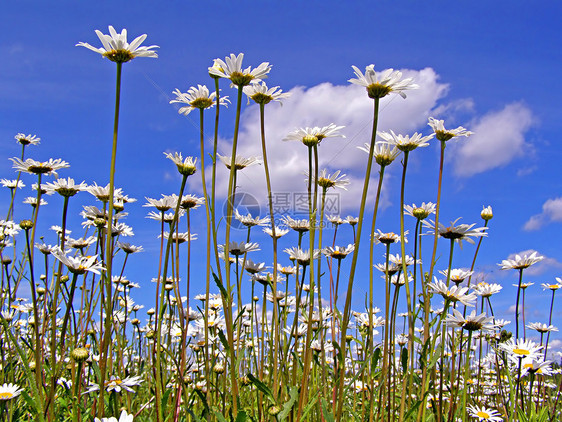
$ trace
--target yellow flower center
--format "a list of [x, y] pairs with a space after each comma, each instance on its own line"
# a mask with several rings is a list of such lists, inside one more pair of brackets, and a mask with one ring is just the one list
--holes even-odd
[[490, 418], [490, 415], [487, 413], [483, 411], [478, 411], [476, 414], [478, 417], [488, 419]]
[[515, 348], [512, 352], [515, 354], [520, 355], [529, 355], [530, 353], [530, 351], [526, 349]]
[[0, 400], [9, 400], [13, 398], [14, 397], [13, 393], [9, 392], [0, 392]]
[[392, 91], [392, 88], [386, 85], [384, 85], [379, 83], [375, 83], [370, 85], [367, 87], [368, 96], [372, 99], [385, 97], [387, 95]]

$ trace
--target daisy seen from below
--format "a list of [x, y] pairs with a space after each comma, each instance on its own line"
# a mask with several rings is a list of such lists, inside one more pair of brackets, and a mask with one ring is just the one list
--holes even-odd
[[503, 420], [500, 413], [493, 409], [488, 408], [484, 406], [476, 406], [468, 405], [467, 409], [471, 417], [477, 418], [479, 422], [502, 422]]
[[44, 162], [40, 162], [29, 158], [24, 161], [18, 158], [9, 158], [13, 163], [13, 168], [18, 171], [21, 171], [26, 173], [39, 175], [41, 174], [52, 175], [57, 176], [57, 170], [70, 167], [69, 164], [61, 159], [50, 159]]
[[123, 410], [118, 420], [114, 417], [107, 418], [103, 418], [99, 419], [100, 418], [95, 418], [94, 422], [133, 422], [134, 415], [133, 414], [129, 414], [124, 410]]
[[[235, 170], [241, 170], [249, 166], [257, 164], [261, 164], [261, 159], [255, 156], [246, 158], [238, 155], [235, 156], [234, 164]], [[232, 156], [224, 156], [216, 154], [226, 167], [226, 168], [230, 170], [232, 161]]]
[[[391, 144], [387, 142], [376, 142], [374, 148], [373, 153], [376, 163], [383, 167], [390, 165], [398, 156], [401, 152], [396, 146]], [[365, 143], [363, 147], [356, 147], [359, 149], [367, 153], [368, 154], [370, 150], [370, 144]]]
[[242, 63], [244, 56], [243, 52], [237, 55], [231, 54], [223, 60], [219, 59], [215, 59], [213, 66], [209, 68], [209, 75], [218, 77], [230, 79], [232, 85], [242, 87], [250, 84], [251, 83], [256, 83], [267, 77], [272, 67], [268, 62], [261, 63], [257, 68], [253, 69], [250, 66], [245, 69], [242, 69]]
[[2, 385], [0, 385], [0, 401], [7, 401], [12, 399], [20, 395], [23, 390], [16, 385], [11, 383], [5, 383]]
[[91, 256], [87, 256], [75, 257], [69, 256], [58, 247], [54, 247], [52, 251], [53, 256], [67, 266], [68, 270], [74, 274], [83, 274], [87, 271], [95, 273], [99, 275], [101, 271], [105, 269], [101, 263], [97, 262], [97, 255]]
[[312, 127], [299, 128], [289, 133], [283, 140], [284, 141], [296, 140], [302, 142], [305, 146], [311, 147], [319, 144], [324, 139], [330, 137], [340, 137], [344, 138], [346, 137], [338, 132], [345, 127], [343, 126], [336, 126], [333, 122], [327, 126], [321, 127], [316, 126]]
[[[173, 92], [177, 97], [169, 102], [171, 104], [175, 103], [184, 104], [177, 112], [186, 116], [193, 110], [198, 109], [204, 109], [212, 107], [216, 104], [216, 92], [210, 93], [208, 88], [204, 85], [199, 85], [196, 87], [191, 87], [184, 93], [176, 88]], [[222, 105], [227, 106], [230, 102], [227, 96], [219, 98], [219, 104]]]
[[474, 134], [461, 126], [455, 129], [445, 129], [443, 120], [438, 120], [432, 117], [429, 117], [428, 125], [433, 129], [436, 138], [441, 141], [447, 141], [455, 137], [467, 137]]
[[374, 69], [374, 63], [366, 67], [364, 75], [358, 67], [352, 66], [356, 77], [348, 80], [350, 83], [365, 87], [370, 98], [377, 99], [382, 98], [391, 93], [398, 93], [402, 98], [406, 98], [405, 90], [419, 88], [419, 86], [413, 82], [413, 78], [408, 78], [402, 79], [402, 72], [389, 69], [382, 71], [378, 76]]
[[[453, 240], [462, 246], [462, 239], [472, 244], [476, 244], [472, 237], [480, 237], [487, 236], [486, 227], [473, 228], [476, 224], [463, 224], [455, 225], [460, 219], [460, 217], [450, 223], [452, 224], [447, 227], [440, 223], [439, 224], [438, 235], [447, 239]], [[428, 221], [424, 220], [423, 223], [430, 231], [430, 235], [435, 233], [435, 222], [431, 220]]]
[[248, 99], [248, 104], [250, 99], [251, 99], [258, 104], [264, 105], [269, 103], [272, 101], [278, 101], [282, 106], [282, 100], [291, 97], [291, 92], [285, 93], [277, 86], [270, 88], [268, 88], [265, 82], [261, 81], [261, 82], [249, 85], [243, 88], [243, 92], [247, 95]]
[[433, 138], [433, 134], [425, 136], [421, 136], [423, 135], [417, 132], [412, 135], [413, 136], [396, 134], [395, 132], [391, 130], [390, 133], [386, 132], [377, 132], [378, 135], [391, 145], [392, 145], [399, 149], [400, 151], [407, 152], [411, 151], [419, 147], [423, 147], [429, 145], [428, 141]]
[[23, 133], [19, 133], [13, 138], [15, 138], [17, 142], [24, 146], [31, 145], [38, 145], [40, 142], [41, 138], [39, 138], [35, 135], [31, 135], [31, 134], [26, 135]]
[[158, 56], [154, 49], [159, 47], [155, 45], [149, 46], [140, 46], [148, 35], [144, 34], [136, 38], [129, 44], [127, 41], [127, 30], [123, 29], [120, 34], [116, 32], [113, 26], [109, 26], [109, 35], [104, 34], [98, 30], [95, 31], [103, 46], [102, 48], [97, 48], [87, 43], [80, 42], [75, 46], [82, 46], [100, 54], [111, 61], [119, 63], [125, 63], [137, 57], [144, 57], [157, 58]]
[[170, 153], [164, 153], [167, 159], [169, 159], [177, 166], [178, 172], [184, 176], [190, 176], [196, 172], [196, 168], [197, 158], [189, 157], [183, 158], [181, 153], [176, 152], [172, 154]]
[[[317, 181], [313, 175], [312, 180], [324, 189], [333, 188], [339, 188], [347, 190], [346, 186], [350, 184], [349, 179], [346, 178], [346, 174], [340, 174], [340, 170], [335, 171], [333, 174], [328, 174], [326, 169], [323, 169], [318, 176], [318, 180]], [[305, 172], [307, 177], [304, 181], [308, 181], [308, 172]]]
[[69, 197], [73, 196], [78, 192], [87, 190], [88, 185], [83, 182], [76, 184], [73, 178], [69, 178], [65, 179], [58, 179], [53, 182], [45, 184], [45, 189], [47, 194], [51, 194], [55, 192], [59, 193], [62, 197]]
[[503, 260], [499, 265], [502, 270], [509, 269], [524, 269], [541, 261], [544, 259], [544, 256], [540, 256], [537, 251], [533, 251], [532, 253], [523, 255], [515, 254], [515, 258]]
[[409, 215], [416, 218], [420, 220], [424, 220], [426, 218], [430, 215], [435, 213], [436, 209], [436, 204], [429, 202], [427, 203], [423, 202], [419, 207], [415, 203], [411, 205], [405, 205], [404, 210], [405, 214]]
[[488, 331], [492, 331], [495, 329], [495, 325], [493, 323], [493, 317], [487, 317], [484, 313], [477, 315], [475, 310], [471, 311], [470, 315], [465, 317], [461, 312], [456, 309], [452, 309], [453, 315], [449, 314], [446, 318], [445, 323], [449, 326], [457, 327], [469, 331], [476, 331], [481, 330]]

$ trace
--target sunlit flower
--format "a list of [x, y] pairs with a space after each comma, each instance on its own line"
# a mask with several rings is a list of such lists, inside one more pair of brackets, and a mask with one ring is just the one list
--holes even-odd
[[136, 38], [129, 44], [127, 41], [127, 30], [123, 29], [119, 35], [112, 26], [109, 26], [110, 35], [107, 35], [98, 30], [95, 31], [103, 46], [102, 48], [97, 48], [87, 43], [80, 42], [75, 46], [82, 46], [100, 54], [112, 61], [119, 63], [127, 62], [136, 57], [144, 57], [157, 58], [158, 56], [156, 52], [151, 49], [158, 48], [156, 45], [148, 46], [140, 46], [148, 35], [144, 34]]
[[45, 184], [45, 186], [47, 193], [51, 192], [51, 193], [55, 192], [59, 193], [62, 197], [70, 197], [81, 191], [87, 190], [88, 185], [83, 182], [76, 184], [73, 179], [69, 177], [70, 178], [64, 179], [58, 179], [53, 182]]
[[[257, 164], [261, 164], [261, 159], [257, 157], [251, 157], [245, 158], [236, 154], [234, 165], [236, 170], [241, 170], [249, 166]], [[232, 162], [232, 156], [224, 156], [217, 154], [219, 158], [227, 168], [230, 170]]]
[[336, 246], [332, 247], [330, 246], [323, 249], [322, 252], [325, 255], [338, 260], [344, 259], [349, 254], [354, 251], [354, 246], [353, 244], [349, 244], [345, 247], [341, 246]]
[[562, 288], [562, 278], [556, 277], [556, 283], [542, 283], [541, 286], [542, 286], [544, 290], [548, 290], [555, 291], [561, 288]]
[[196, 168], [197, 158], [189, 157], [183, 158], [181, 153], [175, 152], [174, 154], [168, 153], [164, 153], [166, 157], [172, 161], [176, 165], [179, 172], [181, 174], [184, 176], [190, 176], [196, 172]]
[[416, 132], [412, 136], [406, 135], [397, 134], [391, 130], [390, 133], [386, 132], [377, 132], [378, 135], [391, 145], [395, 146], [397, 148], [401, 151], [408, 152], [420, 147], [428, 146], [429, 145], [428, 141], [433, 138], [433, 134], [426, 136], [422, 136], [422, 134]]
[[[401, 151], [394, 145], [387, 142], [376, 142], [373, 151], [373, 156], [375, 159], [376, 163], [382, 167], [390, 165], [393, 161], [397, 158]], [[365, 143], [363, 147], [356, 147], [359, 149], [367, 153], [371, 152], [370, 151], [370, 143]]]
[[262, 218], [258, 216], [254, 217], [249, 213], [246, 215], [241, 215], [236, 208], [235, 211], [235, 218], [246, 227], [261, 226], [268, 224], [270, 221], [270, 217], [268, 216]]
[[290, 228], [298, 232], [299, 233], [304, 233], [308, 231], [310, 227], [310, 223], [309, 220], [305, 219], [293, 219], [292, 217], [288, 216], [283, 216], [282, 219], [283, 223], [287, 225]]
[[538, 255], [537, 251], [533, 251], [533, 252], [529, 254], [525, 254], [521, 256], [519, 254], [515, 254], [515, 256], [513, 259], [509, 259], [503, 260], [499, 265], [502, 270], [509, 269], [524, 269], [534, 264], [543, 260], [544, 256]]
[[[33, 206], [34, 207], [38, 206], [37, 205], [37, 197], [26, 197], [23, 202], [24, 204], [28, 204]], [[47, 201], [42, 198], [40, 200], [40, 204], [41, 206], [49, 204], [47, 202]]]
[[205, 203], [205, 199], [203, 197], [199, 197], [189, 194], [187, 195], [182, 195], [182, 197], [180, 203], [180, 208], [184, 210], [192, 209], [196, 209], [197, 208], [201, 205]]
[[133, 422], [134, 415], [133, 414], [129, 414], [124, 410], [123, 410], [120, 416], [119, 420], [118, 420], [114, 417], [107, 418], [103, 418], [99, 419], [100, 418], [95, 418], [94, 422]]
[[20, 189], [25, 187], [25, 184], [20, 180], [15, 179], [17, 180], [0, 179], [0, 184], [4, 187], [12, 189], [20, 188]]
[[[123, 379], [112, 375], [110, 379], [105, 381], [105, 388], [108, 393], [114, 391], [119, 393], [123, 390], [130, 392], [135, 392], [131, 387], [138, 386], [142, 382], [141, 377], [137, 376], [128, 377]], [[91, 384], [87, 390], [86, 393], [97, 391], [99, 391], [99, 384]]]
[[416, 206], [416, 204], [408, 205], [404, 205], [404, 210], [405, 214], [412, 216], [420, 220], [423, 220], [436, 211], [436, 204], [429, 202], [427, 203], [423, 202], [420, 206]]
[[26, 173], [40, 175], [38, 174], [52, 175], [57, 176], [57, 170], [70, 167], [68, 163], [60, 159], [50, 159], [44, 162], [40, 162], [29, 158], [24, 161], [18, 158], [9, 158], [14, 163], [13, 168], [18, 171], [21, 171]]
[[[377, 229], [377, 233], [374, 234], [374, 239], [376, 244], [381, 243], [387, 245], [394, 243], [400, 242], [401, 238], [401, 236], [392, 232], [383, 233], [380, 229]], [[404, 235], [408, 235], [408, 231], [405, 231]], [[407, 243], [407, 239], [405, 237], [405, 243]]]
[[166, 195], [162, 195], [162, 198], [156, 199], [145, 197], [145, 199], [149, 202], [145, 204], [144, 203], [143, 207], [147, 207], [154, 206], [158, 211], [164, 212], [176, 207], [177, 203], [177, 196]]
[[236, 86], [245, 86], [251, 83], [257, 83], [262, 79], [266, 78], [271, 69], [271, 65], [267, 62], [261, 63], [257, 68], [253, 69], [249, 67], [242, 69], [242, 61], [245, 54], [241, 53], [237, 56], [233, 54], [223, 60], [219, 59], [215, 59], [213, 66], [209, 68], [209, 75], [230, 79], [232, 84]]
[[556, 332], [559, 330], [553, 325], [547, 325], [543, 323], [528, 323], [527, 328], [535, 330], [541, 334], [549, 332]]
[[247, 272], [251, 274], [255, 274], [260, 272], [264, 270], [265, 268], [265, 263], [255, 263], [250, 259], [246, 259], [244, 267]]
[[[296, 260], [300, 265], [305, 266], [309, 265], [311, 259], [309, 250], [303, 250], [297, 247], [293, 247], [291, 248], [287, 248], [283, 250], [289, 254], [289, 260]], [[316, 248], [313, 252], [313, 259], [317, 259], [320, 255], [320, 251]]]
[[498, 411], [482, 406], [478, 406], [468, 405], [467, 408], [470, 415], [474, 418], [478, 418], [478, 422], [502, 422], [503, 419]]
[[[460, 224], [455, 226], [456, 223], [461, 217], [452, 222], [450, 226], [447, 227], [440, 223], [439, 224], [438, 232], [441, 237], [452, 240], [458, 243], [462, 246], [462, 240], [465, 240], [472, 244], [476, 243], [471, 237], [480, 237], [487, 236], [487, 227], [481, 227], [473, 229], [471, 228], [476, 224]], [[423, 224], [435, 233], [435, 224], [432, 220], [426, 221], [424, 219]]]
[[536, 359], [532, 358], [522, 359], [521, 369], [522, 371], [521, 376], [523, 377], [529, 374], [535, 374], [539, 375], [548, 376], [552, 375], [551, 364], [553, 363], [550, 361], [545, 361], [540, 357]]
[[489, 297], [494, 294], [498, 293], [502, 290], [502, 286], [498, 284], [494, 283], [490, 284], [485, 282], [481, 282], [474, 286], [474, 290], [477, 295], [484, 297]]
[[92, 244], [96, 242], [97, 238], [94, 236], [90, 236], [86, 238], [75, 239], [69, 238], [66, 243], [67, 246], [71, 248], [78, 249], [83, 249], [88, 247]]
[[[275, 227], [275, 238], [279, 239], [279, 238], [283, 236], [289, 232], [289, 228], [283, 228], [276, 226]], [[274, 237], [273, 233], [273, 229], [270, 227], [265, 227], [264, 229], [263, 227], [263, 232], [267, 234], [273, 238]]]
[[129, 254], [141, 252], [144, 250], [142, 246], [135, 246], [130, 244], [130, 243], [118, 241], [117, 243], [117, 247], [124, 251], [127, 254]]
[[288, 134], [283, 140], [284, 141], [296, 140], [301, 142], [305, 145], [311, 147], [319, 144], [324, 139], [330, 137], [339, 137], [346, 138], [338, 132], [345, 126], [337, 126], [332, 123], [330, 125], [322, 127], [308, 127], [296, 129]]
[[476, 301], [476, 295], [473, 293], [467, 293], [469, 289], [466, 287], [460, 287], [456, 285], [451, 286], [447, 287], [447, 285], [441, 281], [434, 277], [434, 283], [428, 283], [428, 287], [432, 290], [432, 292], [440, 295], [446, 300], [454, 303], [459, 302], [467, 306], [473, 306]]
[[443, 120], [438, 120], [430, 116], [428, 124], [433, 130], [437, 139], [441, 141], [447, 141], [453, 138], [462, 136], [467, 137], [474, 134], [461, 126], [455, 129], [445, 129]]
[[483, 209], [481, 212], [481, 218], [487, 221], [493, 218], [493, 214], [492, 207], [490, 206], [486, 207], [483, 207]]
[[[345, 174], [340, 174], [340, 170], [338, 170], [332, 174], [328, 174], [326, 169], [323, 169], [318, 176], [318, 180], [317, 181], [313, 175], [313, 183], [315, 182], [324, 189], [333, 188], [341, 188], [347, 190], [346, 186], [350, 183]], [[306, 172], [307, 178], [308, 181], [308, 172]]]
[[[96, 182], [90, 186], [85, 190], [94, 196], [99, 200], [103, 202], [108, 202], [110, 198], [109, 184], [104, 187], [102, 186], [98, 186]], [[114, 198], [117, 199], [122, 197], [122, 188], [118, 188], [114, 190]]]
[[540, 352], [544, 347], [539, 345], [530, 340], [517, 339], [516, 341], [511, 339], [506, 342], [500, 343], [499, 347], [507, 352], [508, 352], [508, 357], [517, 364], [519, 359], [536, 359], [540, 357]]
[[39, 138], [35, 135], [31, 135], [31, 134], [26, 135], [23, 133], [19, 133], [13, 138], [15, 138], [17, 142], [24, 146], [29, 145], [38, 145], [40, 142], [41, 138]]
[[493, 317], [488, 317], [483, 313], [479, 315], [476, 315], [476, 311], [474, 309], [468, 316], [464, 317], [462, 313], [456, 309], [452, 309], [453, 315], [448, 314], [445, 321], [447, 325], [464, 329], [468, 331], [476, 331], [481, 330], [488, 331], [492, 331], [495, 329], [495, 325], [493, 323]]
[[[229, 244], [229, 253], [235, 256], [240, 256], [248, 252], [261, 250], [259, 248], [259, 244], [255, 243], [238, 242], [232, 241]], [[220, 249], [224, 250], [224, 245], [219, 245]]]
[[[178, 232], [173, 232], [172, 237], [172, 241], [175, 243], [180, 244], [184, 243], [188, 241], [192, 241], [197, 240], [197, 234], [193, 233], [185, 232], [182, 233]], [[170, 234], [168, 232], [164, 232], [164, 236], [165, 240], [170, 238]], [[161, 237], [160, 235], [159, 238]]]
[[[346, 217], [343, 221], [346, 223], [351, 224], [349, 225], [354, 226], [358, 223], [359, 219], [358, 217], [348, 216], [346, 216]], [[330, 220], [328, 221], [331, 221], [334, 225], [334, 222]]]
[[445, 276], [445, 277], [449, 276], [450, 281], [452, 281], [456, 284], [459, 284], [463, 282], [466, 278], [470, 277], [473, 273], [473, 271], [460, 269], [450, 269], [452, 270], [444, 269], [446, 270], [442, 270], [439, 272]]
[[[185, 104], [177, 112], [186, 116], [193, 110], [210, 108], [216, 104], [216, 92], [209, 93], [209, 89], [204, 85], [199, 85], [196, 87], [190, 87], [187, 92], [183, 93], [177, 88], [172, 93], [176, 95], [176, 99], [170, 101], [170, 104], [175, 103]], [[230, 102], [227, 96], [218, 98], [220, 105], [227, 106]]]
[[414, 83], [412, 78], [402, 79], [402, 72], [391, 69], [384, 70], [378, 77], [374, 69], [374, 63], [366, 67], [365, 74], [362, 73], [360, 69], [355, 66], [352, 67], [357, 78], [354, 78], [347, 80], [351, 83], [365, 87], [370, 98], [382, 98], [391, 93], [396, 93], [406, 99], [406, 95], [403, 91], [410, 89], [416, 89], [420, 87]]
[[272, 101], [276, 101], [282, 103], [281, 99], [282, 100], [287, 98], [291, 96], [291, 93], [283, 93], [279, 86], [276, 86], [268, 89], [267, 85], [263, 81], [259, 83], [255, 83], [244, 87], [243, 91], [248, 97], [248, 103], [251, 98], [255, 102], [259, 104], [267, 104]]
[[92, 272], [98, 274], [104, 269], [101, 263], [97, 262], [97, 255], [91, 256], [85, 256], [75, 257], [69, 256], [58, 247], [52, 250], [53, 256], [63, 263], [68, 269], [68, 270], [74, 274], [83, 274], [87, 271]]
[[20, 395], [23, 390], [16, 385], [11, 383], [5, 383], [2, 385], [0, 385], [0, 401], [5, 401], [10, 400]]

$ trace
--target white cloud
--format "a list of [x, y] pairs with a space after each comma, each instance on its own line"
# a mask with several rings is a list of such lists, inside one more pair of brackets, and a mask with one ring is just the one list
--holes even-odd
[[[306, 192], [304, 172], [308, 170], [308, 149], [302, 143], [293, 141], [285, 142], [281, 140], [295, 128], [310, 126], [324, 126], [332, 123], [345, 126], [342, 132], [347, 138], [326, 138], [318, 147], [320, 169], [326, 168], [331, 172], [341, 169], [351, 181], [347, 191], [339, 190], [341, 214], [358, 208], [367, 158], [365, 153], [356, 148], [370, 141], [373, 115], [373, 100], [369, 99], [363, 87], [351, 84], [343, 86], [323, 83], [310, 88], [298, 87], [291, 89], [292, 96], [281, 105], [277, 103], [267, 105], [265, 111], [267, 153], [274, 193], [292, 193]], [[448, 85], [438, 82], [438, 76], [432, 68], [417, 70], [403, 70], [404, 77], [413, 77], [421, 89], [409, 91], [405, 100], [395, 94], [381, 99], [378, 130], [393, 130], [398, 133], [410, 133], [426, 126], [428, 117], [436, 106], [438, 100], [446, 94]], [[241, 126], [237, 154], [244, 156], [262, 156], [260, 132], [259, 109], [255, 104], [246, 108], [241, 117]], [[252, 194], [264, 205], [266, 198], [266, 187], [263, 165], [249, 167], [239, 172], [237, 183], [238, 190]], [[218, 172], [217, 191], [224, 196], [228, 182], [228, 171], [221, 165]], [[370, 202], [372, 205], [378, 176], [378, 166], [374, 164], [370, 189]], [[231, 140], [222, 139], [219, 144], [219, 152], [224, 155], [231, 155]], [[385, 186], [392, 181], [392, 174], [385, 173]], [[381, 206], [389, 205], [383, 191]]]
[[534, 119], [529, 108], [519, 102], [506, 105], [502, 110], [486, 114], [468, 127], [474, 134], [468, 140], [459, 142], [455, 152], [455, 172], [460, 176], [468, 177], [488, 170], [506, 165], [514, 159], [525, 154], [528, 150], [532, 150], [532, 146], [525, 141], [525, 134], [532, 124]]
[[524, 230], [528, 231], [539, 230], [542, 226], [551, 222], [562, 222], [562, 197], [557, 197], [559, 198], [549, 199], [543, 204], [542, 209], [542, 213], [534, 215], [524, 224]]

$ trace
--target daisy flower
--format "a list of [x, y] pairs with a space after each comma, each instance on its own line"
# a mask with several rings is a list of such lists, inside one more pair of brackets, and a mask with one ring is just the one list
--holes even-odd
[[2, 385], [0, 385], [0, 401], [5, 401], [10, 400], [20, 395], [23, 390], [16, 385], [11, 383], [5, 383]]
[[16, 180], [0, 179], [0, 184], [4, 187], [12, 189], [20, 188], [20, 189], [25, 187], [25, 184], [20, 180]]
[[87, 271], [95, 273], [100, 275], [100, 271], [104, 269], [101, 263], [97, 262], [97, 255], [91, 256], [85, 256], [77, 257], [67, 256], [59, 247], [55, 247], [52, 251], [53, 256], [67, 266], [68, 270], [74, 274], [83, 274]]
[[[293, 247], [284, 249], [284, 252], [288, 253], [290, 261], [296, 260], [299, 264], [303, 266], [307, 266], [310, 262], [310, 250], [303, 250], [298, 247]], [[319, 258], [320, 254], [319, 250], [315, 249], [313, 252], [313, 259]]]
[[205, 199], [203, 197], [199, 197], [189, 194], [187, 195], [182, 195], [182, 197], [180, 203], [180, 208], [185, 210], [190, 209], [195, 209], [199, 207], [201, 205], [205, 203]]
[[[260, 250], [258, 243], [252, 243], [240, 242], [230, 241], [229, 244], [229, 253], [235, 256], [240, 256], [248, 252]], [[219, 245], [220, 250], [224, 250], [224, 245]]]
[[350, 83], [365, 87], [369, 97], [375, 99], [382, 98], [391, 93], [398, 93], [402, 98], [406, 98], [406, 94], [402, 91], [409, 89], [416, 89], [420, 87], [413, 82], [413, 78], [402, 79], [402, 72], [389, 69], [383, 71], [378, 76], [374, 70], [374, 64], [367, 66], [364, 75], [357, 66], [352, 66], [356, 77], [348, 80]]
[[[462, 240], [465, 240], [472, 244], [476, 243], [471, 237], [480, 237], [487, 236], [487, 227], [473, 228], [475, 224], [460, 224], [455, 226], [460, 217], [452, 222], [450, 226], [447, 227], [440, 223], [438, 231], [439, 235], [444, 238], [453, 240], [462, 246]], [[424, 219], [423, 224], [432, 231], [430, 234], [435, 233], [435, 224], [432, 220], [426, 221]]]
[[[276, 226], [275, 227], [275, 238], [278, 239], [285, 235], [289, 232], [289, 228], [283, 228]], [[274, 237], [273, 233], [273, 229], [271, 227], [267, 227], [262, 229], [264, 233], [268, 234], [269, 236]]]
[[324, 139], [330, 137], [340, 137], [344, 138], [346, 137], [338, 132], [346, 126], [337, 126], [332, 123], [327, 126], [321, 127], [308, 127], [296, 129], [288, 134], [283, 140], [284, 141], [296, 140], [300, 141], [305, 145], [311, 147], [319, 144]]
[[304, 233], [308, 231], [309, 231], [310, 225], [310, 224], [309, 220], [305, 219], [293, 219], [292, 217], [288, 216], [283, 216], [282, 218], [282, 222], [292, 229], [299, 233]]
[[262, 218], [258, 216], [254, 217], [249, 213], [245, 215], [240, 214], [236, 208], [235, 211], [235, 218], [246, 227], [261, 226], [268, 224], [270, 221], [270, 217], [268, 216]]
[[52, 175], [57, 176], [57, 170], [70, 167], [68, 163], [60, 159], [50, 159], [44, 162], [40, 162], [29, 158], [24, 161], [18, 158], [9, 158], [13, 163], [13, 168], [18, 171], [21, 171], [26, 173], [39, 175], [40, 174]]
[[494, 294], [499, 292], [502, 290], [502, 286], [498, 284], [494, 283], [490, 284], [485, 282], [482, 282], [473, 287], [476, 294], [480, 296], [485, 298], [489, 297]]
[[447, 325], [464, 329], [468, 331], [476, 331], [481, 330], [488, 331], [492, 331], [495, 329], [495, 325], [493, 323], [493, 317], [488, 317], [483, 313], [479, 315], [476, 315], [476, 311], [474, 309], [468, 316], [464, 317], [462, 313], [456, 309], [452, 309], [454, 315], [448, 314], [445, 321]]
[[[347, 190], [346, 186], [350, 183], [345, 174], [340, 174], [340, 170], [338, 170], [332, 174], [328, 174], [326, 169], [323, 169], [318, 176], [318, 181], [313, 176], [313, 182], [315, 182], [324, 189], [333, 188], [341, 188]], [[306, 181], [308, 181], [308, 172], [304, 172], [307, 177]]]
[[268, 88], [264, 81], [243, 87], [243, 91], [248, 97], [248, 104], [250, 99], [259, 104], [265, 105], [272, 101], [276, 101], [282, 104], [282, 100], [290, 97], [292, 93], [283, 93], [279, 86]]
[[330, 246], [323, 249], [322, 252], [325, 255], [338, 260], [344, 259], [348, 255], [352, 252], [354, 251], [354, 246], [353, 244], [349, 244], [345, 247], [341, 246], [336, 246], [332, 247]]
[[136, 57], [144, 57], [157, 58], [158, 56], [156, 52], [151, 49], [158, 48], [156, 45], [148, 46], [140, 46], [148, 35], [144, 34], [136, 38], [129, 44], [127, 41], [127, 30], [123, 29], [119, 35], [112, 26], [109, 26], [109, 35], [104, 34], [98, 30], [95, 31], [103, 46], [102, 48], [97, 48], [87, 43], [80, 42], [75, 46], [82, 46], [100, 54], [112, 61], [119, 63], [127, 62]]
[[467, 137], [474, 134], [461, 126], [455, 129], [445, 129], [443, 120], [438, 120], [432, 117], [429, 117], [428, 125], [432, 128], [434, 132], [437, 139], [441, 141], [447, 141], [453, 138], [462, 136]]
[[492, 208], [491, 206], [485, 207], [483, 205], [483, 209], [481, 212], [481, 218], [487, 221], [493, 218], [493, 213]]
[[[241, 156], [236, 155], [234, 163], [235, 170], [241, 170], [249, 166], [257, 164], [261, 164], [261, 159], [257, 157], [251, 157], [245, 158]], [[217, 154], [219, 158], [224, 165], [230, 170], [232, 162], [232, 156], [224, 156]]]
[[51, 183], [45, 183], [46, 194], [57, 192], [64, 197], [69, 197], [73, 196], [78, 192], [87, 190], [88, 185], [83, 182], [76, 184], [74, 179], [70, 178], [64, 179], [58, 179]]
[[176, 165], [179, 172], [181, 174], [184, 176], [190, 176], [196, 172], [196, 168], [197, 158], [189, 157], [183, 158], [181, 153], [175, 152], [173, 154], [169, 153], [164, 153], [166, 157], [172, 161]]
[[[204, 109], [212, 107], [216, 104], [216, 92], [209, 93], [209, 89], [204, 85], [199, 85], [196, 87], [191, 87], [183, 94], [177, 87], [172, 93], [176, 95], [176, 99], [169, 101], [170, 104], [176, 103], [185, 104], [177, 112], [186, 116], [193, 110], [198, 109]], [[230, 102], [227, 96], [219, 98], [219, 105], [227, 106]]]
[[397, 134], [391, 130], [390, 133], [386, 132], [377, 132], [378, 135], [391, 145], [392, 145], [399, 149], [400, 151], [407, 152], [411, 151], [419, 147], [423, 147], [429, 145], [428, 141], [433, 138], [433, 134], [427, 136], [423, 136], [419, 133], [415, 132], [412, 136], [406, 135], [407, 136]]
[[533, 251], [532, 253], [528, 254], [523, 254], [521, 257], [519, 254], [515, 254], [515, 257], [512, 259], [501, 260], [503, 261], [499, 264], [502, 270], [509, 269], [524, 269], [530, 266], [543, 260], [545, 256], [540, 256], [537, 251]]
[[473, 293], [467, 293], [469, 289], [466, 287], [461, 287], [454, 285], [449, 287], [443, 282], [438, 280], [434, 277], [434, 283], [428, 283], [428, 287], [435, 293], [440, 295], [446, 300], [454, 303], [459, 302], [467, 306], [473, 306], [476, 301], [476, 295]]
[[249, 67], [242, 69], [242, 61], [245, 54], [241, 53], [237, 56], [233, 54], [223, 60], [219, 59], [215, 59], [213, 66], [209, 68], [209, 75], [229, 79], [231, 80], [231, 86], [245, 86], [251, 83], [256, 83], [267, 77], [267, 75], [270, 71], [272, 66], [267, 62], [261, 63], [257, 68], [253, 69]]
[[558, 277], [556, 277], [556, 283], [541, 283], [541, 285], [543, 288], [543, 290], [548, 290], [555, 291], [561, 288], [562, 288], [562, 279]]
[[35, 135], [31, 135], [31, 134], [26, 135], [23, 133], [19, 133], [13, 137], [17, 140], [16, 141], [24, 146], [29, 145], [38, 145], [40, 142], [41, 138], [39, 138]]
[[535, 330], [541, 334], [549, 332], [556, 332], [560, 330], [553, 325], [549, 325], [542, 323], [528, 323], [527, 328]]
[[539, 345], [530, 340], [518, 339], [515, 341], [511, 339], [506, 342], [500, 343], [499, 347], [508, 353], [508, 358], [518, 364], [519, 359], [538, 359], [540, 356], [540, 352], [544, 347]]
[[473, 271], [460, 269], [451, 269], [449, 274], [449, 269], [444, 269], [446, 270], [441, 270], [440, 273], [444, 275], [446, 277], [449, 275], [450, 281], [452, 281], [456, 284], [459, 284], [463, 282], [466, 278], [470, 277], [473, 273]]
[[[390, 165], [398, 156], [401, 152], [396, 146], [391, 144], [387, 142], [376, 142], [374, 148], [373, 153], [376, 163], [383, 167]], [[370, 143], [365, 143], [363, 147], [356, 147], [359, 149], [367, 153], [371, 152], [370, 151]]]
[[503, 419], [498, 411], [482, 406], [476, 406], [468, 405], [467, 409], [470, 416], [474, 418], [478, 418], [478, 422], [502, 422]]
[[134, 416], [133, 414], [129, 414], [124, 410], [123, 410], [120, 416], [119, 420], [118, 420], [114, 417], [107, 418], [103, 418], [99, 419], [100, 418], [95, 418], [94, 422], [133, 422], [133, 418]]
[[404, 208], [405, 214], [409, 215], [418, 219], [423, 220], [436, 211], [436, 204], [431, 202], [425, 203], [424, 201], [419, 207], [415, 204], [409, 205], [405, 205]]

